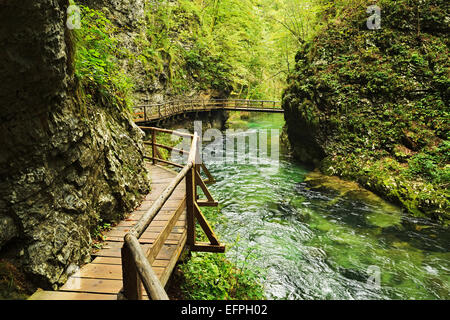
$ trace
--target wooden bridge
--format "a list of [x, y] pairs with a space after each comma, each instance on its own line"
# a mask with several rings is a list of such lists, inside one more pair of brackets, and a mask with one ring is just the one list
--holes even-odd
[[198, 99], [196, 100], [174, 101], [158, 104], [143, 105], [134, 107], [134, 121], [139, 124], [148, 124], [167, 119], [179, 115], [191, 113], [217, 110], [238, 111], [265, 112], [280, 113], [284, 112], [279, 101], [259, 100], [229, 99], [220, 99], [206, 100]]
[[[151, 192], [145, 199], [141, 206], [105, 235], [106, 241], [102, 249], [95, 253], [93, 261], [83, 267], [69, 278], [65, 285], [57, 291], [38, 291], [29, 299], [36, 300], [112, 300], [121, 299], [138, 300], [142, 299], [167, 300], [168, 298], [164, 288], [183, 250], [217, 252], [225, 252], [225, 247], [219, 241], [201, 211], [202, 206], [218, 206], [205, 185], [215, 181], [204, 164], [200, 162], [198, 136], [150, 127], [140, 127], [151, 134], [152, 139], [144, 143], [152, 148], [152, 157], [145, 157], [150, 161], [147, 166], [151, 180]], [[182, 150], [157, 143], [157, 132], [190, 139], [191, 145], [190, 150]], [[187, 163], [183, 165], [163, 159], [160, 148], [188, 155]], [[196, 222], [200, 225], [209, 242], [203, 243], [196, 241]], [[163, 165], [170, 165], [180, 168], [179, 172], [174, 171]], [[206, 199], [199, 199], [199, 187]], [[208, 179], [203, 181], [201, 170], [205, 173]]]

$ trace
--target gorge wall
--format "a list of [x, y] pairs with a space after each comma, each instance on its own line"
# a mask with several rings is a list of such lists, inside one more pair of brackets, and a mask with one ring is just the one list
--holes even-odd
[[296, 68], [283, 95], [283, 107], [285, 111], [286, 128], [294, 153], [301, 161], [315, 164], [326, 174], [339, 176], [359, 182], [363, 186], [400, 205], [409, 212], [419, 217], [427, 217], [448, 222], [450, 215], [448, 186], [450, 182], [450, 151], [449, 130], [450, 66], [449, 62], [450, 2], [443, 0], [409, 1], [376, 1], [381, 9], [381, 25], [379, 29], [369, 30], [366, 23], [369, 17], [366, 11], [373, 1], [360, 0], [350, 3], [337, 1], [321, 14], [326, 26], [310, 41], [305, 42], [296, 55]]
[[[160, 103], [172, 100], [183, 100], [191, 98], [227, 98], [231, 90], [229, 80], [224, 80], [217, 86], [211, 86], [211, 79], [200, 78], [199, 73], [204, 72], [211, 78], [220, 82], [220, 76], [213, 73], [215, 64], [207, 65], [196, 60], [189, 55], [202, 35], [199, 30], [201, 26], [200, 18], [197, 13], [178, 0], [162, 1], [127, 0], [80, 0], [76, 3], [100, 13], [115, 27], [109, 36], [117, 41], [117, 50], [114, 54], [123, 75], [128, 78], [133, 85], [132, 91], [133, 105]], [[210, 54], [206, 52], [200, 58], [206, 60], [211, 59]]]
[[74, 44], [72, 32], [66, 27], [68, 0], [1, 0], [0, 20], [3, 26], [0, 31], [0, 81], [0, 257], [16, 263], [38, 286], [46, 288], [64, 283], [72, 266], [79, 266], [89, 261], [92, 240], [91, 233], [101, 221], [117, 221], [127, 212], [134, 208], [149, 190], [149, 184], [143, 162], [142, 132], [132, 122], [130, 114], [118, 103], [109, 102], [94, 93], [85, 95], [75, 80], [73, 64]]

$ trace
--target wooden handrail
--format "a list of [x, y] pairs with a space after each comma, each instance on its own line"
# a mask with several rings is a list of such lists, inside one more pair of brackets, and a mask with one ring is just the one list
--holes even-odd
[[193, 166], [192, 162], [186, 165], [178, 174], [175, 179], [173, 179], [169, 185], [161, 194], [151, 207], [142, 217], [137, 223], [129, 232], [139, 238], [145, 230], [150, 224], [154, 218], [159, 212], [165, 203], [170, 197], [173, 193], [175, 189], [185, 177], [189, 171]]
[[197, 132], [195, 132], [194, 135], [190, 151], [187, 163], [188, 163], [189, 166], [190, 162], [194, 168], [196, 160], [196, 159], [198, 151], [198, 143], [199, 137]]
[[128, 232], [139, 238], [155, 217], [159, 212], [164, 204], [170, 197], [173, 193], [176, 188], [185, 177], [191, 168], [195, 167], [195, 156], [197, 148], [198, 135], [199, 134], [195, 133], [191, 146], [189, 154], [190, 154], [187, 164], [183, 168], [171, 182], [168, 187], [164, 190], [151, 207], [141, 218], [133, 228]]
[[176, 167], [180, 168], [184, 168], [184, 166], [180, 164], [176, 163], [166, 160], [159, 158], [150, 157], [144, 156], [145, 159], [152, 160], [156, 165], [156, 162], [160, 162], [166, 164]]
[[173, 130], [164, 129], [153, 127], [139, 126], [139, 128], [145, 130], [150, 130], [165, 133], [171, 134], [182, 137], [189, 137], [193, 138], [195, 136], [193, 135], [188, 133], [184, 133]]
[[178, 104], [181, 106], [189, 106], [193, 104], [191, 103], [196, 103], [200, 102], [202, 103], [206, 102], [208, 104], [217, 104], [225, 102], [253, 102], [262, 103], [260, 102], [269, 103], [277, 103], [281, 104], [281, 101], [271, 100], [262, 100], [240, 99], [214, 99], [210, 100], [200, 99], [195, 99], [191, 100], [176, 100], [168, 101], [163, 103], [149, 104], [144, 104], [136, 106], [133, 108], [151, 107], [158, 106], [162, 106]]
[[[189, 151], [183, 150], [184, 149], [180, 149], [173, 147], [164, 145], [156, 143], [155, 145], [158, 147], [165, 149], [169, 151], [174, 151], [179, 153], [188, 154], [189, 154]], [[144, 144], [148, 145], [152, 145], [152, 143], [150, 142], [144, 142]]]
[[[153, 262], [179, 218], [186, 205], [187, 236], [186, 242], [192, 250], [218, 252], [224, 252], [225, 248], [218, 240], [199, 208], [202, 202], [197, 203], [196, 190], [198, 184], [207, 196], [206, 205], [216, 204], [201, 178], [198, 170], [203, 167], [210, 180], [214, 180], [204, 164], [199, 163], [199, 137], [196, 132], [192, 135], [169, 130], [151, 127], [140, 127], [142, 130], [152, 130], [152, 142], [144, 142], [152, 146], [154, 163], [160, 161], [173, 165], [182, 166], [156, 157], [159, 146], [166, 147], [156, 143], [156, 132], [169, 133], [185, 137], [192, 137], [187, 163], [155, 201], [151, 207], [131, 229], [124, 237], [124, 245], [122, 249], [123, 293], [126, 298], [139, 300], [142, 296], [140, 285], [141, 280], [149, 297], [155, 300], [167, 300], [168, 297], [161, 283], [151, 267], [151, 263]], [[184, 178], [186, 182], [186, 197], [153, 243], [152, 247], [146, 252], [139, 243], [139, 239]], [[196, 218], [210, 241], [210, 244], [196, 243], [195, 238], [195, 222]], [[168, 149], [184, 150], [168, 147]]]
[[200, 111], [204, 111], [216, 109], [224, 109], [228, 110], [239, 109], [256, 110], [260, 111], [267, 110], [275, 110], [282, 111], [281, 105], [281, 101], [265, 100], [231, 99], [214, 99], [212, 100], [196, 99], [181, 101], [177, 100], [154, 104], [145, 104], [132, 107], [137, 111], [133, 114], [139, 117], [134, 121], [141, 122], [146, 122], [186, 112]]
[[131, 254], [133, 258], [137, 271], [147, 293], [152, 300], [169, 300], [168, 296], [160, 282], [157, 276], [154, 272], [151, 265], [143, 251], [141, 246], [136, 236], [132, 234], [128, 233], [124, 238], [125, 243]]

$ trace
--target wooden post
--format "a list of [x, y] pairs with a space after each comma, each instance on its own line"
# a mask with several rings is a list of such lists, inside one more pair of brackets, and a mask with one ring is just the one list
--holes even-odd
[[199, 138], [197, 132], [195, 132], [193, 137], [189, 156], [188, 161], [188, 165], [193, 164], [189, 170], [186, 175], [185, 179], [186, 183], [186, 213], [187, 233], [187, 237], [186, 241], [187, 245], [191, 246], [195, 246], [195, 214], [196, 190], [195, 178], [196, 162], [198, 146], [198, 142]]
[[198, 221], [209, 240], [212, 245], [220, 245], [220, 244], [217, 237], [198, 206], [198, 205], [195, 204], [195, 214], [197, 218], [197, 222]]
[[209, 171], [203, 162], [202, 161], [201, 167], [206, 175], [207, 175], [208, 179], [206, 183], [208, 184], [212, 184], [216, 182], [214, 178]]
[[152, 157], [153, 159], [152, 162], [154, 166], [156, 163], [156, 130], [153, 129], [152, 132]]
[[199, 198], [197, 188], [197, 184], [195, 180], [197, 177], [196, 171], [197, 173], [198, 171], [198, 176], [200, 176], [202, 160], [200, 156], [200, 149], [199, 145], [197, 145], [197, 149], [195, 151], [196, 155], [195, 157], [195, 161], [194, 182], [195, 200], [198, 200]]
[[124, 241], [128, 247], [137, 271], [141, 278], [144, 286], [149, 297], [153, 300], [169, 300], [167, 294], [161, 284], [158, 278], [144, 253], [140, 244], [137, 238], [131, 234], [127, 234], [124, 238]]
[[145, 107], [144, 105], [144, 121], [147, 121], [147, 110], [146, 112], [147, 108], [146, 105]]
[[123, 294], [127, 300], [142, 300], [142, 295], [141, 284], [137, 269], [132, 255], [130, 249], [125, 242], [121, 250], [122, 264], [123, 288]]
[[195, 196], [195, 166], [190, 169], [185, 178], [186, 182], [186, 211], [187, 233], [187, 245], [191, 246], [195, 246], [195, 204], [194, 206]]
[[201, 175], [200, 174], [201, 165], [200, 164], [196, 164], [195, 166], [194, 175], [194, 184], [195, 200], [197, 201], [199, 199], [198, 190], [197, 185], [198, 187], [197, 180], [197, 176]]

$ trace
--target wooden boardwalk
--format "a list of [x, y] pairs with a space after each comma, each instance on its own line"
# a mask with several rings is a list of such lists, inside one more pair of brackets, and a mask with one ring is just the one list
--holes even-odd
[[217, 110], [236, 111], [261, 112], [278, 113], [282, 113], [284, 112], [279, 101], [257, 100], [229, 99], [220, 99], [206, 100], [196, 99], [198, 100], [175, 101], [171, 101], [163, 103], [137, 106], [133, 108], [134, 112], [134, 121], [142, 125], [154, 123], [180, 115], [191, 113], [206, 112]]
[[[198, 133], [191, 134], [152, 127], [139, 127], [143, 130], [150, 131], [152, 139], [143, 143], [151, 146], [152, 154], [143, 158], [153, 161], [152, 165], [147, 162], [146, 167], [150, 174], [152, 190], [140, 206], [125, 219], [105, 235], [106, 241], [101, 249], [93, 255], [93, 261], [84, 266], [69, 278], [65, 285], [57, 291], [38, 291], [29, 298], [33, 300], [114, 300], [119, 298], [133, 300], [149, 299], [156, 300], [168, 300], [169, 298], [164, 288], [185, 246], [189, 251], [201, 251], [223, 253], [226, 247], [221, 244], [202, 212], [200, 206], [218, 206], [205, 183], [214, 183], [214, 179], [204, 164], [200, 160], [200, 148]], [[157, 132], [174, 134], [180, 137], [187, 137], [191, 139], [191, 145], [189, 151], [163, 145], [157, 143]], [[164, 160], [158, 148], [189, 154], [187, 164], [183, 165]], [[196, 222], [201, 228], [210, 242], [198, 242], [196, 236]], [[178, 173], [158, 164], [165, 163], [182, 169]], [[202, 189], [206, 199], [200, 199], [198, 188]], [[201, 175], [202, 169], [209, 179], [204, 181]]]
[[[124, 236], [139, 220], [174, 178], [178, 173], [159, 165], [147, 164], [151, 181], [151, 192], [142, 204], [124, 220], [105, 234], [106, 240], [101, 250], [93, 254], [94, 258], [92, 262], [84, 266], [75, 274], [70, 277], [66, 284], [57, 291], [38, 291], [29, 299], [34, 300], [116, 300], [119, 292], [123, 286], [121, 252], [124, 242]], [[140, 238], [139, 241], [145, 251], [151, 247], [157, 238], [165, 229], [170, 228], [171, 232], [155, 259], [151, 264], [162, 285], [165, 286], [185, 246], [187, 233], [186, 222], [186, 184], [181, 182]], [[179, 215], [174, 226], [168, 225], [173, 215]], [[143, 299], [148, 299], [144, 289]]]

